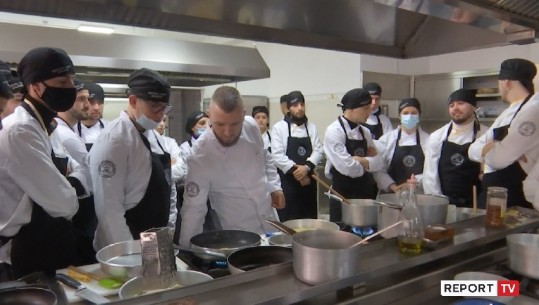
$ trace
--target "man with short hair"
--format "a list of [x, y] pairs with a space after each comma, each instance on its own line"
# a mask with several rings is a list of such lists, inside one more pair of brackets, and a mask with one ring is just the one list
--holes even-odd
[[382, 90], [381, 86], [377, 83], [373, 82], [369, 82], [364, 85], [363, 89], [367, 90], [371, 97], [371, 113], [369, 117], [365, 123], [361, 124], [369, 129], [374, 140], [378, 140], [381, 136], [392, 131], [393, 129], [391, 122], [387, 116], [381, 113], [380, 104]]
[[98, 224], [94, 241], [94, 247], [96, 251], [104, 247], [117, 242], [140, 239], [140, 232], [156, 227], [174, 227], [177, 212], [175, 194], [172, 189], [175, 185], [171, 181], [170, 155], [163, 147], [164, 140], [154, 130], [169, 111], [170, 86], [168, 80], [158, 72], [145, 68], [133, 71], [128, 80], [128, 103], [127, 110], [121, 113], [117, 119], [109, 123], [100, 135], [89, 153], [89, 161], [94, 191], [94, 199]]
[[269, 109], [265, 106], [254, 106], [252, 112], [252, 116], [258, 124], [260, 131], [262, 137], [264, 142], [264, 148], [271, 152], [271, 135], [269, 129], [268, 130], [269, 124]]
[[82, 120], [77, 124], [76, 128], [78, 135], [85, 141], [87, 150], [89, 151], [100, 133], [105, 127], [107, 123], [106, 121], [102, 119], [103, 113], [105, 93], [101, 86], [97, 84], [88, 82], [84, 86], [88, 89], [90, 106], [86, 119]]
[[460, 207], [471, 207], [473, 202], [473, 186], [477, 187], [480, 192], [480, 180], [481, 166], [478, 162], [471, 160], [468, 155], [468, 148], [474, 142], [476, 138], [481, 137], [489, 128], [480, 124], [475, 115], [477, 100], [475, 90], [459, 89], [451, 93], [448, 100], [449, 104], [448, 111], [452, 120], [448, 123], [431, 134], [426, 152], [422, 183], [425, 194], [442, 195], [448, 196], [450, 203]]
[[280, 182], [270, 153], [264, 149], [259, 129], [252, 117], [245, 116], [244, 106], [240, 93], [234, 87], [225, 86], [217, 88], [212, 97], [208, 114], [211, 128], [202, 134], [195, 143], [191, 155], [187, 158], [188, 171], [185, 184], [184, 201], [181, 211], [182, 223], [179, 244], [183, 246], [189, 246], [192, 237], [202, 232], [204, 220], [207, 210], [206, 202], [208, 197], [223, 229], [236, 229], [250, 231], [260, 234], [276, 231], [264, 220], [277, 218], [273, 208], [282, 208], [284, 204], [284, 196], [280, 186]]
[[482, 180], [482, 194], [479, 199], [479, 207], [485, 207], [487, 187], [495, 186], [508, 188], [507, 207], [520, 206], [532, 208], [532, 206], [525, 198], [523, 190], [523, 180], [539, 158], [539, 133], [537, 129], [537, 119], [539, 115], [539, 96], [534, 93], [533, 79], [537, 73], [537, 69], [534, 63], [525, 59], [515, 58], [503, 61], [500, 68], [498, 84], [501, 97], [503, 101], [510, 105], [500, 114], [485, 134], [473, 142], [468, 151], [471, 160], [485, 163], [484, 174]]

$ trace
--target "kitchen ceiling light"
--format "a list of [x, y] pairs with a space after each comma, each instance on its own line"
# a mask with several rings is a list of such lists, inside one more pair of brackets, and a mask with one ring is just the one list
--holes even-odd
[[103, 34], [110, 34], [114, 32], [114, 29], [112, 28], [103, 27], [91, 26], [84, 26], [82, 25], [77, 28], [77, 30], [83, 32], [87, 32]]

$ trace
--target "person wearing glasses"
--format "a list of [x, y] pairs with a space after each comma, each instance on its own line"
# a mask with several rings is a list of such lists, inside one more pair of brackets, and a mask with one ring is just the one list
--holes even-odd
[[94, 191], [94, 200], [98, 223], [94, 241], [94, 247], [96, 251], [110, 244], [123, 241], [139, 239], [140, 233], [150, 228], [167, 226], [174, 227], [177, 214], [175, 192], [171, 189], [176, 186], [171, 181], [170, 154], [165, 151], [163, 138], [154, 130], [169, 111], [170, 86], [168, 80], [158, 72], [145, 68], [133, 72], [128, 79], [128, 103], [127, 110], [121, 113], [118, 118], [110, 122], [100, 134], [89, 153], [89, 163]]

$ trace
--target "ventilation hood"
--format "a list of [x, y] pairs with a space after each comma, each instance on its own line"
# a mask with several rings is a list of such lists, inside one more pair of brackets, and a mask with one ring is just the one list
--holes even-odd
[[320, 48], [401, 58], [409, 58], [503, 45], [532, 43], [538, 41], [536, 32], [539, 28], [539, 2], [534, 0], [292, 0], [89, 0], [50, 0], [46, 1], [18, 0], [0, 0], [0, 11], [132, 26], [181, 32], [212, 35]]

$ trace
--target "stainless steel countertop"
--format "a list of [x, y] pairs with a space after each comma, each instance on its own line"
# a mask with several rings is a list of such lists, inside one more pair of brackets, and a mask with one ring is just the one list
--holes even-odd
[[363, 254], [357, 259], [361, 261], [359, 272], [354, 276], [314, 286], [299, 281], [294, 275], [291, 263], [274, 266], [251, 271], [243, 274], [224, 277], [207, 283], [111, 303], [112, 304], [210, 304], [287, 304], [300, 302], [319, 297], [352, 287], [357, 287], [366, 282], [374, 282], [378, 279], [406, 274], [410, 277], [420, 277], [422, 273], [442, 265], [455, 264], [460, 255], [474, 256], [489, 252], [505, 247], [505, 236], [512, 233], [527, 232], [539, 227], [539, 218], [529, 218], [514, 228], [494, 229], [485, 228], [485, 217], [481, 216], [453, 224], [455, 235], [453, 243], [447, 245], [433, 251], [425, 251], [419, 256], [407, 256], [400, 254], [395, 238], [376, 242], [364, 246]]

